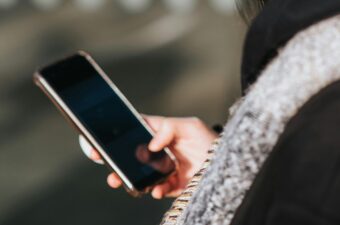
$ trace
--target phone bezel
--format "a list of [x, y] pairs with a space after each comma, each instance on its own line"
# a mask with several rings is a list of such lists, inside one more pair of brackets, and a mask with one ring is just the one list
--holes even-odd
[[[41, 74], [38, 69], [34, 74], [34, 83], [44, 92], [63, 115], [80, 134], [84, 136], [87, 141], [96, 149], [97, 149], [103, 160], [110, 170], [114, 170], [121, 179], [123, 183], [126, 190], [133, 196], [139, 196], [144, 193], [149, 191], [151, 187], [148, 187], [144, 190], [138, 190], [119, 168], [100, 145], [96, 140], [68, 107], [65, 103], [48, 83]], [[83, 51], [78, 51], [77, 54], [85, 58], [93, 67], [112, 89], [124, 103], [137, 119], [152, 136], [155, 135], [153, 131], [145, 121], [142, 117], [118, 88], [100, 67], [89, 54]], [[168, 148], [163, 148], [166, 153], [174, 163], [176, 168], [172, 173], [167, 176], [168, 177], [177, 171], [178, 167], [178, 163], [176, 158], [173, 154]]]

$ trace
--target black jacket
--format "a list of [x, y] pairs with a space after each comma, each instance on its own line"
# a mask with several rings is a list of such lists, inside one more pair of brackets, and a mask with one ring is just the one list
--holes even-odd
[[[310, 99], [289, 122], [275, 147], [257, 176], [255, 181], [246, 195], [233, 220], [232, 225], [340, 225], [340, 82], [335, 82], [322, 90]], [[340, 13], [340, 0], [271, 0], [260, 15], [256, 18], [249, 31], [244, 50], [242, 69], [242, 83], [244, 94], [247, 87], [256, 80], [261, 71], [276, 54], [278, 49], [286, 43], [293, 36], [300, 31], [317, 22]]]
[[269, 0], [269, 1], [260, 14], [253, 22], [248, 32], [244, 47], [241, 74], [242, 91], [245, 92], [249, 85], [253, 83], [261, 71], [276, 54], [278, 49], [287, 43], [295, 34], [313, 24], [322, 20], [340, 13], [340, 0]]

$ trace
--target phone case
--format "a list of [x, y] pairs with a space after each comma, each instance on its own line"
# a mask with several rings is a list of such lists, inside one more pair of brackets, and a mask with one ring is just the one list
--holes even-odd
[[[120, 177], [123, 182], [124, 187], [128, 193], [135, 197], [139, 196], [150, 191], [153, 187], [149, 187], [142, 191], [138, 191], [132, 184], [120, 169], [116, 166], [112, 160], [107, 160], [110, 158], [100, 146], [96, 141], [94, 137], [90, 134], [68, 107], [63, 102], [58, 95], [48, 84], [41, 75], [39, 71], [35, 72], [33, 78], [34, 82], [52, 102], [59, 110], [65, 118], [78, 132], [80, 134], [96, 149], [102, 157], [103, 161], [110, 171], [114, 171]], [[113, 83], [110, 79], [92, 58], [89, 54], [83, 51], [79, 51], [78, 54], [86, 58], [89, 62], [97, 71], [103, 78], [111, 87], [119, 97], [123, 100], [126, 105], [147, 130], [153, 135], [153, 131], [151, 129], [140, 115], [126, 98], [120, 91]], [[176, 169], [174, 172], [158, 182], [160, 183], [177, 171], [178, 163], [175, 157], [168, 148], [163, 149], [173, 161], [175, 163]]]

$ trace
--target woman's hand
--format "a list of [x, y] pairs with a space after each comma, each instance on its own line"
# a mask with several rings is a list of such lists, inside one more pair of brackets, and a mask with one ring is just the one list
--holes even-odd
[[[196, 118], [170, 118], [158, 116], [143, 116], [145, 120], [154, 131], [155, 135], [148, 147], [150, 151], [156, 152], [161, 150], [165, 147], [168, 147], [177, 158], [179, 165], [178, 171], [161, 184], [155, 186], [152, 191], [152, 196], [157, 199], [160, 199], [165, 196], [176, 197], [181, 193], [195, 173], [200, 169], [207, 157], [207, 153], [214, 139], [216, 139], [218, 135], [212, 130], [205, 125], [202, 121]], [[81, 145], [84, 151], [93, 161], [101, 163], [101, 159], [99, 153], [94, 149], [88, 149], [89, 144], [84, 143], [85, 138], [81, 140]], [[122, 181], [120, 179], [115, 173], [111, 173], [108, 177], [107, 181], [110, 186], [114, 188], [118, 188], [122, 185]]]

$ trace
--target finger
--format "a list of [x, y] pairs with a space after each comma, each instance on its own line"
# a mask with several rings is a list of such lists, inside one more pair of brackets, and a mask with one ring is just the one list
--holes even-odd
[[154, 199], [162, 199], [162, 193], [161, 189], [157, 186], [152, 190], [151, 194]]
[[102, 161], [100, 156], [99, 153], [95, 151], [90, 143], [81, 135], [79, 135], [79, 143], [82, 150], [85, 155], [89, 158], [95, 162], [99, 164], [104, 164], [104, 162]]
[[154, 187], [151, 194], [152, 194], [153, 198], [157, 199], [161, 199], [171, 192], [172, 191], [172, 187], [171, 183], [167, 182], [160, 184]]
[[171, 143], [174, 139], [175, 135], [175, 128], [173, 124], [169, 119], [164, 119], [161, 126], [154, 137], [151, 141], [148, 147], [151, 151], [159, 151], [171, 144]]
[[140, 145], [137, 147], [136, 154], [135, 152], [136, 157], [141, 163], [146, 164], [148, 163], [150, 159], [150, 156], [151, 152], [146, 148], [148, 147], [144, 145]]
[[178, 187], [178, 174], [174, 174], [174, 175], [169, 178], [168, 177], [167, 183], [168, 183], [170, 187], [166, 193], [165, 192], [164, 196], [169, 197], [177, 197], [182, 193], [183, 189]]
[[164, 119], [164, 117], [160, 116], [155, 116], [142, 114], [142, 116], [145, 121], [150, 127], [153, 131], [157, 132], [162, 124], [162, 123]]
[[108, 185], [113, 188], [118, 188], [122, 185], [122, 181], [121, 180], [118, 176], [117, 174], [113, 173], [112, 173], [108, 176], [107, 181]]
[[176, 190], [172, 191], [165, 195], [165, 197], [174, 198], [178, 197], [183, 191], [184, 190]]
[[102, 159], [100, 155], [97, 151], [93, 149], [91, 152], [90, 160], [91, 158], [93, 161], [97, 161], [102, 160]]

